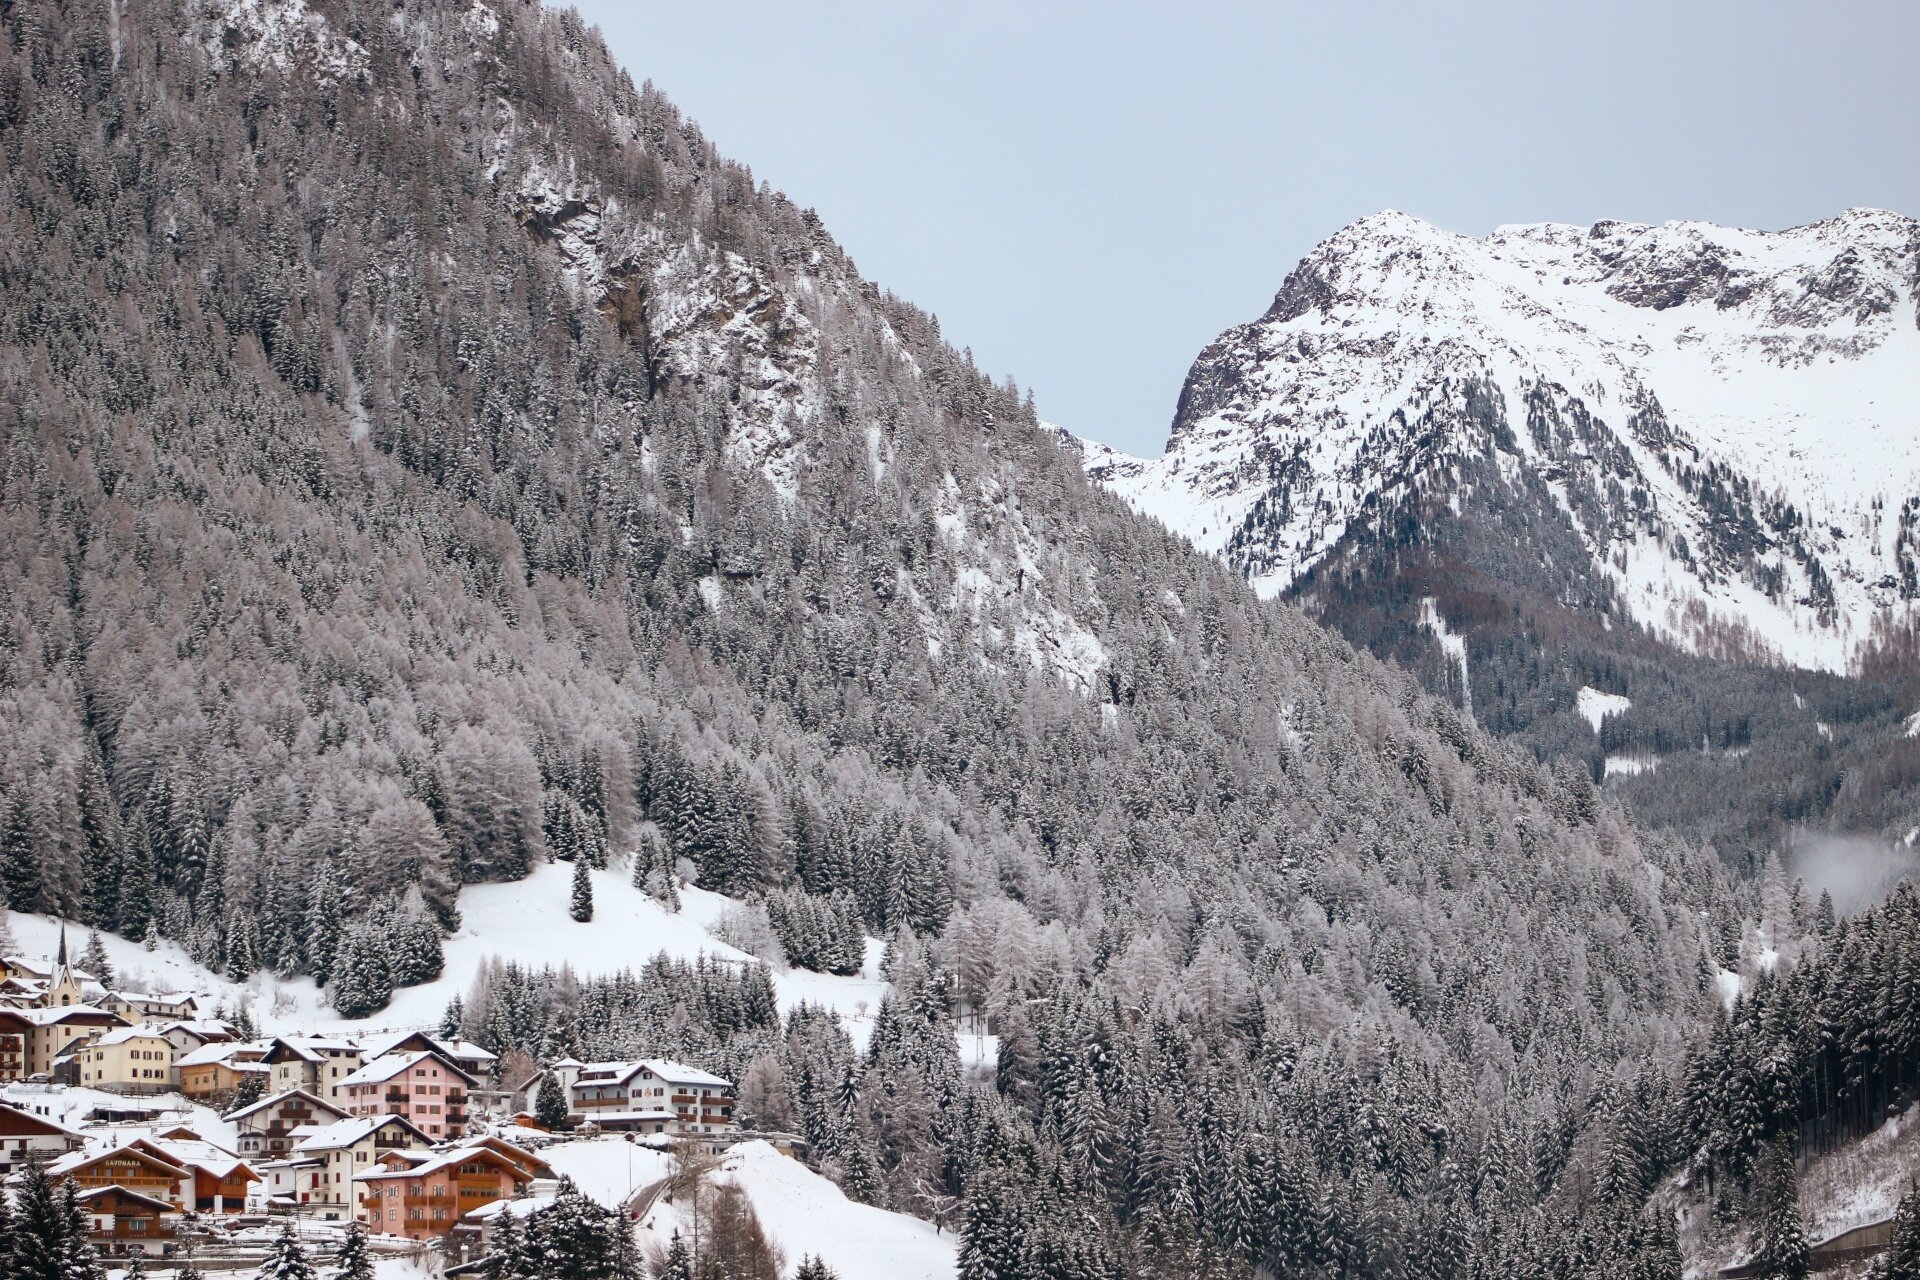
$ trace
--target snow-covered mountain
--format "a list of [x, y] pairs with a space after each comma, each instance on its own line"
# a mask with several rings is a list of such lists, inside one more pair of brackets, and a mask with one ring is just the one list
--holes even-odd
[[1082, 443], [1087, 469], [1131, 502], [1245, 571], [1263, 593], [1313, 594], [1311, 575], [1357, 557], [1445, 541], [1450, 520], [1493, 512], [1510, 536], [1500, 549], [1452, 549], [1498, 576], [1611, 618], [1625, 616], [1690, 651], [1775, 656], [1803, 666], [1843, 670], [1882, 610], [1910, 610], [1920, 590], [1920, 313], [1920, 221], [1895, 213], [1857, 208], [1830, 220], [1771, 234], [1699, 223], [1506, 226], [1476, 240], [1392, 211], [1359, 220], [1316, 247], [1291, 274], [1262, 318], [1230, 330], [1203, 351], [1188, 374], [1164, 456], [1148, 462]]

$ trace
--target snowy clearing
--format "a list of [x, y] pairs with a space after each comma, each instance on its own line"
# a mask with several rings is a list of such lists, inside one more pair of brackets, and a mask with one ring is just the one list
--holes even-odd
[[1596, 734], [1600, 731], [1602, 723], [1608, 716], [1623, 714], [1632, 706], [1631, 700], [1623, 695], [1607, 693], [1589, 686], [1582, 686], [1576, 695], [1577, 711], [1592, 727]]
[[[592, 872], [595, 918], [584, 924], [570, 919], [571, 863], [541, 863], [523, 881], [467, 886], [460, 895], [461, 929], [444, 941], [445, 972], [434, 982], [397, 990], [389, 1007], [360, 1020], [342, 1018], [308, 978], [286, 980], [261, 972], [239, 985], [211, 975], [174, 943], [161, 943], [150, 953], [138, 942], [102, 935], [120, 986], [140, 990], [189, 990], [204, 994], [207, 1013], [220, 1003], [249, 1002], [262, 1032], [415, 1030], [437, 1026], [450, 999], [467, 993], [480, 966], [494, 956], [534, 967], [569, 965], [583, 977], [637, 970], [661, 952], [680, 960], [708, 956], [744, 961], [752, 958], [715, 938], [711, 931], [736, 900], [692, 887], [682, 890], [682, 910], [676, 914], [629, 884], [624, 867]], [[864, 1047], [886, 984], [877, 972], [885, 944], [870, 938], [862, 974], [842, 977], [795, 969], [773, 974], [782, 1012], [804, 1002], [825, 1006], [840, 1016], [857, 1044]], [[8, 913], [14, 933], [27, 956], [51, 956], [63, 922], [47, 917]], [[67, 924], [69, 947], [79, 948], [87, 936], [85, 927]]]

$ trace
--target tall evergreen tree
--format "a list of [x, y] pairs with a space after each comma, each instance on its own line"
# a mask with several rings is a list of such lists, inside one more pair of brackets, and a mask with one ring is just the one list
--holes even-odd
[[349, 1223], [343, 1235], [334, 1260], [336, 1271], [334, 1280], [374, 1280], [374, 1267], [368, 1247], [367, 1229], [356, 1219]]
[[566, 1093], [555, 1075], [549, 1072], [543, 1074], [536, 1092], [534, 1111], [535, 1118], [550, 1131], [558, 1132], [570, 1128]]
[[255, 1280], [318, 1280], [316, 1270], [303, 1249], [293, 1223], [284, 1224], [274, 1240], [268, 1257], [255, 1273]]
[[592, 920], [594, 911], [593, 893], [588, 860], [582, 856], [575, 859], [573, 866], [569, 914], [574, 921], [584, 923]]
[[79, 967], [91, 975], [104, 986], [111, 988], [117, 983], [116, 975], [102, 938], [97, 928], [89, 931], [88, 940], [80, 958]]
[[1760, 1174], [1759, 1193], [1761, 1213], [1759, 1228], [1760, 1246], [1752, 1261], [1760, 1280], [1806, 1280], [1811, 1273], [1810, 1252], [1800, 1206], [1797, 1168], [1791, 1147], [1783, 1140], [1774, 1144], [1765, 1155]]

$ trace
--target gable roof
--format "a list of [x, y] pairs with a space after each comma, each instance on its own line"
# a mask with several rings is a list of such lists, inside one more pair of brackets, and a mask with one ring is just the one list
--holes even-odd
[[536, 1179], [552, 1179], [558, 1176], [550, 1164], [536, 1154], [494, 1135], [487, 1135], [476, 1139], [468, 1140], [467, 1145], [488, 1148], [524, 1168]]
[[91, 1188], [78, 1192], [76, 1199], [83, 1203], [103, 1196], [116, 1195], [124, 1199], [132, 1201], [155, 1211], [171, 1214], [180, 1212], [173, 1204], [113, 1184], [108, 1186]]
[[179, 1031], [196, 1038], [205, 1043], [239, 1041], [239, 1029], [224, 1020], [214, 1018], [175, 1019], [163, 1025], [163, 1031], [169, 1034]]
[[127, 1145], [71, 1152], [48, 1164], [45, 1171], [51, 1176], [65, 1176], [114, 1157], [130, 1155], [151, 1167], [165, 1171], [173, 1180], [191, 1176], [190, 1169], [151, 1149], [131, 1143]]
[[407, 1049], [435, 1051], [456, 1064], [481, 1064], [496, 1061], [496, 1055], [478, 1045], [456, 1038], [435, 1035], [425, 1031], [405, 1031], [388, 1033], [364, 1039], [362, 1045], [367, 1059], [376, 1059], [398, 1051]]
[[227, 1120], [240, 1119], [295, 1098], [299, 1098], [339, 1118], [345, 1118], [348, 1114], [345, 1110], [306, 1090], [295, 1088], [263, 1099], [250, 1105], [227, 1113], [223, 1118]]
[[422, 1177], [477, 1159], [482, 1159], [507, 1171], [516, 1182], [531, 1182], [535, 1178], [531, 1172], [503, 1154], [485, 1145], [470, 1145], [442, 1152], [426, 1153], [389, 1153], [375, 1169], [355, 1175], [354, 1181], [362, 1181]]
[[403, 1126], [423, 1146], [431, 1145], [431, 1141], [426, 1134], [406, 1119], [396, 1114], [387, 1113], [383, 1115], [347, 1118], [324, 1127], [298, 1142], [293, 1149], [296, 1153], [311, 1154], [349, 1147], [384, 1128], [394, 1125]]
[[24, 1129], [28, 1134], [59, 1135], [84, 1140], [84, 1135], [53, 1120], [0, 1102], [0, 1120], [5, 1122], [16, 1131], [8, 1136], [19, 1136], [18, 1131]]
[[236, 1155], [206, 1140], [189, 1140], [136, 1137], [122, 1144], [123, 1148], [138, 1148], [158, 1155], [184, 1168], [203, 1170], [221, 1180], [226, 1180], [238, 1172], [245, 1172], [251, 1180], [259, 1180], [250, 1167]]
[[641, 1062], [649, 1071], [670, 1083], [695, 1085], [702, 1087], [731, 1087], [732, 1082], [717, 1075], [675, 1061], [660, 1059], [649, 1059]]
[[471, 1085], [474, 1081], [472, 1076], [436, 1050], [394, 1052], [374, 1059], [338, 1082], [336, 1087], [381, 1083], [389, 1080], [429, 1058], [439, 1062], [443, 1067]]
[[82, 1004], [52, 1008], [24, 1010], [36, 1024], [43, 1027], [71, 1020], [78, 1020], [94, 1025], [127, 1026], [129, 1022], [117, 1014], [93, 1005]]
[[148, 1024], [113, 1029], [95, 1038], [90, 1043], [97, 1046], [106, 1046], [129, 1043], [135, 1040], [166, 1040], [161, 1030]]
[[348, 1052], [358, 1054], [361, 1048], [349, 1039], [302, 1036], [278, 1036], [270, 1041], [265, 1060], [269, 1062], [280, 1062], [292, 1057], [311, 1062], [319, 1062], [329, 1053]]
[[187, 1067], [222, 1064], [239, 1069], [270, 1071], [268, 1066], [258, 1060], [264, 1051], [258, 1046], [239, 1041], [215, 1040], [201, 1045], [175, 1058], [173, 1066]]

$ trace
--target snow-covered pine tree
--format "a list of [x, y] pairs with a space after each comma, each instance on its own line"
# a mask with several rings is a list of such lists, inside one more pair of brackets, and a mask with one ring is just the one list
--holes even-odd
[[1811, 1273], [1810, 1253], [1800, 1204], [1798, 1174], [1792, 1148], [1784, 1139], [1773, 1144], [1762, 1157], [1758, 1187], [1761, 1213], [1759, 1228], [1760, 1246], [1752, 1261], [1761, 1280], [1806, 1280]]
[[1909, 1280], [1920, 1275], [1920, 1185], [1910, 1185], [1900, 1202], [1894, 1218], [1892, 1235], [1886, 1249], [1874, 1263], [1869, 1275], [1870, 1280]]
[[357, 1220], [349, 1223], [343, 1235], [334, 1259], [336, 1270], [333, 1280], [374, 1280], [374, 1269], [368, 1246], [368, 1235], [364, 1225]]
[[268, 1257], [255, 1273], [255, 1280], [318, 1280], [317, 1273], [300, 1242], [293, 1223], [289, 1221], [282, 1226], [273, 1243]]
[[30, 1156], [15, 1191], [9, 1231], [10, 1248], [8, 1280], [93, 1280], [105, 1276], [86, 1237], [86, 1224], [76, 1199], [71, 1179], [57, 1185], [48, 1176], [44, 1163], [37, 1154]]
[[546, 1072], [542, 1077], [536, 1092], [534, 1110], [535, 1118], [550, 1131], [558, 1132], [569, 1128], [567, 1096], [557, 1077], [551, 1072]]
[[833, 1270], [817, 1255], [807, 1255], [801, 1262], [794, 1274], [793, 1280], [839, 1280], [838, 1274]]
[[563, 1176], [552, 1204], [532, 1215], [527, 1226], [536, 1277], [573, 1280], [613, 1280], [615, 1250], [613, 1237], [627, 1226], [617, 1214], [603, 1208], [582, 1193], [571, 1179]]
[[485, 1259], [482, 1274], [485, 1280], [530, 1280], [531, 1275], [526, 1254], [527, 1243], [519, 1215], [511, 1211], [510, 1207], [501, 1213], [499, 1221], [492, 1234], [492, 1251]]
[[656, 1273], [655, 1280], [696, 1280], [696, 1272], [692, 1254], [687, 1243], [676, 1230], [671, 1238], [665, 1258]]
[[570, 917], [575, 921], [583, 923], [592, 921], [594, 911], [593, 894], [589, 864], [585, 856], [574, 859], [569, 910]]
[[269, 1077], [266, 1071], [248, 1071], [241, 1074], [234, 1090], [229, 1109], [236, 1110], [251, 1106], [265, 1098]]
[[439, 1029], [442, 1036], [449, 1039], [461, 1038], [464, 1034], [465, 1007], [463, 998], [457, 991], [451, 998], [443, 1012]]
[[28, 798], [24, 787], [17, 785], [0, 794], [0, 885], [4, 885], [7, 899], [15, 910], [29, 912], [42, 910], [42, 868], [35, 848], [36, 844]]
[[343, 925], [343, 906], [340, 898], [337, 871], [330, 861], [323, 861], [315, 870], [304, 925], [304, 948], [308, 970], [316, 983], [324, 987], [333, 980], [335, 966], [341, 946]]
[[333, 1006], [345, 1017], [363, 1017], [384, 1008], [391, 1000], [393, 981], [387, 953], [387, 932], [379, 919], [360, 922], [347, 930], [341, 941], [331, 987]]

